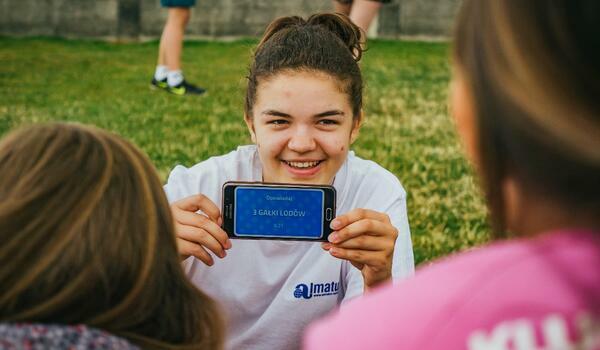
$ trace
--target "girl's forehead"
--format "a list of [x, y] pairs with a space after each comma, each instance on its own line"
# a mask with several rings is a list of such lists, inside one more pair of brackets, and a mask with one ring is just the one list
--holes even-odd
[[335, 76], [325, 72], [310, 70], [283, 70], [265, 79], [260, 79], [262, 80], [260, 84], [258, 84], [258, 90], [262, 89], [277, 86], [278, 89], [292, 84], [296, 87], [304, 85], [314, 88], [320, 88], [326, 90], [338, 90], [339, 92], [343, 92], [343, 84], [341, 80]]
[[332, 99], [346, 99], [346, 94], [340, 87], [336, 78], [323, 74], [300, 73], [296, 74], [286, 74], [280, 73], [260, 83], [257, 88], [258, 102], [275, 102], [270, 100], [276, 98], [282, 102], [286, 102], [280, 100], [287, 100], [291, 102], [295, 100], [310, 99], [314, 103], [318, 103], [324, 100]]
[[346, 93], [339, 91], [333, 82], [325, 80], [282, 79], [276, 80], [264, 85], [258, 92], [255, 107], [255, 111], [262, 114], [266, 110], [275, 110], [290, 114], [318, 114], [331, 109], [344, 110], [351, 109], [350, 102]]
[[341, 89], [339, 80], [327, 73], [311, 71], [282, 71], [258, 83], [255, 104], [252, 113], [257, 117], [283, 113], [292, 117], [302, 117], [311, 118], [325, 112], [340, 111], [345, 115], [352, 115], [352, 108], [349, 95]]

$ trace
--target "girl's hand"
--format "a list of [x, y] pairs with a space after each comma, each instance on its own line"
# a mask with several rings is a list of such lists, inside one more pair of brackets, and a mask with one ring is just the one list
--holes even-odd
[[329, 243], [323, 243], [322, 248], [329, 251], [331, 255], [338, 258], [348, 260], [361, 271], [366, 288], [372, 287], [380, 283], [388, 281], [392, 278], [392, 261], [395, 243], [399, 231], [392, 225], [388, 215], [376, 211], [365, 209], [355, 209], [345, 214], [340, 216], [332, 221], [331, 226], [335, 231], [329, 235]]
[[[223, 231], [220, 226], [222, 222], [221, 213], [217, 206], [208, 198], [201, 194], [197, 194], [172, 203], [171, 208], [175, 223], [177, 248], [183, 260], [192, 255], [196, 257], [207, 265], [211, 267], [214, 263], [212, 256], [208, 253], [206, 249], [211, 250], [217, 257], [224, 258], [226, 255], [226, 249], [231, 248], [231, 243], [226, 232]], [[195, 213], [200, 210], [205, 214]]]

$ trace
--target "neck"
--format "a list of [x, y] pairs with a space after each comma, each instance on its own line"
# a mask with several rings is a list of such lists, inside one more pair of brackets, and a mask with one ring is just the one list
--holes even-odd
[[508, 224], [508, 230], [519, 236], [533, 236], [547, 232], [563, 229], [585, 229], [595, 231], [600, 231], [600, 216], [597, 209], [581, 208], [574, 206], [570, 206], [566, 203], [550, 199], [542, 194], [537, 196], [529, 195], [521, 195], [507, 201], [506, 219]]

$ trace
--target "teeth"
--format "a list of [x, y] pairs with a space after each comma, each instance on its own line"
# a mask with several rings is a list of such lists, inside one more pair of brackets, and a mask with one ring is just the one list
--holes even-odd
[[292, 162], [286, 161], [287, 164], [293, 167], [300, 168], [310, 168], [315, 166], [320, 163], [318, 162], [320, 161], [304, 162]]

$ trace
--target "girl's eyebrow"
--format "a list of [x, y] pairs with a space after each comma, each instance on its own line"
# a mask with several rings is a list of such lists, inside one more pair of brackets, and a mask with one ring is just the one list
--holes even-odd
[[343, 111], [341, 110], [327, 110], [329, 111], [322, 112], [315, 115], [316, 118], [322, 117], [333, 116], [340, 115], [338, 116], [343, 116], [345, 115]]
[[264, 115], [281, 117], [291, 118], [291, 115], [275, 110], [269, 109], [267, 110], [265, 110], [260, 113]]
[[[291, 118], [292, 116], [286, 113], [279, 111], [271, 109], [269, 109], [262, 111], [261, 115], [273, 116], [280, 117]], [[318, 118], [330, 116], [343, 116], [345, 115], [343, 111], [341, 110], [329, 110], [317, 114], [313, 117]]]

